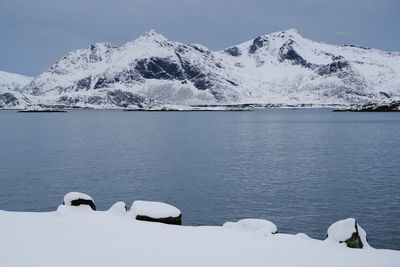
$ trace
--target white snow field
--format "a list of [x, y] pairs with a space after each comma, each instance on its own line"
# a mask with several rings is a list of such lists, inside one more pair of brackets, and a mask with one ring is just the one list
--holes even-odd
[[[109, 211], [94, 211], [87, 205], [75, 206], [60, 205], [56, 212], [45, 212], [41, 213], [0, 211], [0, 267], [56, 267], [103, 266], [111, 267], [127, 266], [150, 267], [170, 266], [177, 267], [210, 267], [214, 266], [245, 267], [273, 266], [280, 267], [331, 267], [359, 266], [364, 267], [400, 267], [400, 251], [376, 249], [366, 246], [362, 249], [349, 248], [343, 243], [339, 243], [329, 238], [325, 241], [312, 239], [303, 234], [294, 235], [281, 233], [265, 234], [276, 225], [264, 220], [246, 220], [236, 223], [230, 223], [231, 227], [209, 226], [198, 227], [169, 225], [160, 223], [137, 221], [125, 209], [125, 203], [117, 202]], [[332, 231], [342, 239], [346, 233], [336, 233], [351, 228], [350, 222], [348, 227], [333, 227]]]

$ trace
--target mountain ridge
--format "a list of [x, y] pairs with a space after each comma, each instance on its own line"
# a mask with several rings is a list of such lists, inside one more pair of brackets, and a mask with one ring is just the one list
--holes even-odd
[[136, 39], [117, 47], [107, 42], [96, 43], [84, 48], [73, 51], [63, 57], [44, 72], [25, 85], [11, 89], [9, 93], [15, 94], [20, 103], [6, 107], [37, 105], [60, 105], [68, 107], [110, 108], [143, 107], [162, 105], [190, 105], [250, 103], [270, 103], [293, 104], [309, 103], [316, 104], [340, 104], [347, 105], [400, 97], [400, 52], [386, 52], [375, 49], [349, 45], [334, 45], [316, 42], [301, 36], [295, 28], [259, 36], [254, 39], [221, 50], [213, 51], [200, 44], [185, 44], [170, 40], [153, 30], [146, 31]]

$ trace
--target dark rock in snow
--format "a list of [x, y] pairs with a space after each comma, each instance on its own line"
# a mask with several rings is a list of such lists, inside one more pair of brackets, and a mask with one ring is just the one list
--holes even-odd
[[170, 224], [181, 225], [182, 223], [182, 218], [181, 211], [175, 207], [171, 205], [164, 203], [160, 202], [144, 201], [138, 200], [133, 202], [130, 212], [136, 220], [155, 222]]
[[280, 46], [279, 55], [279, 60], [282, 62], [286, 60], [288, 60], [292, 62], [292, 63], [296, 65], [300, 65], [304, 67], [310, 68], [314, 67], [312, 66], [314, 65], [308, 62], [301, 56], [297, 53], [293, 46], [294, 42], [291, 40], [283, 44], [281, 48]]
[[139, 72], [143, 78], [148, 79], [173, 80], [175, 79], [179, 80], [183, 80], [184, 76], [182, 70], [178, 64], [174, 62], [171, 59], [165, 58], [152, 57], [148, 59], [139, 59], [136, 64], [135, 70]]
[[400, 100], [396, 101], [387, 102], [379, 103], [370, 103], [362, 105], [354, 106], [350, 108], [346, 109], [338, 109], [333, 111], [336, 112], [346, 112], [344, 111], [353, 112], [400, 112]]
[[236, 47], [231, 47], [224, 50], [225, 53], [236, 57], [241, 55], [242, 54], [239, 48], [235, 46]]
[[96, 210], [96, 207], [93, 201], [91, 200], [83, 199], [79, 198], [71, 201], [71, 206], [75, 206], [86, 205], [90, 206], [93, 210]]
[[[358, 228], [356, 223], [355, 228], [356, 226], [356, 232], [354, 232], [350, 238], [344, 241], [347, 245], [348, 247], [353, 248], [363, 248], [363, 244], [360, 237], [358, 233]], [[342, 240], [341, 242], [343, 242]]]
[[141, 106], [144, 104], [150, 104], [151, 102], [148, 98], [143, 96], [132, 93], [119, 90], [114, 90], [116, 91], [111, 91], [107, 93], [109, 100], [115, 105], [121, 107], [127, 107], [130, 105], [134, 105]]
[[0, 94], [0, 107], [13, 106], [15, 106], [19, 104], [19, 103], [18, 99], [12, 94], [10, 93], [2, 93], [4, 94]]
[[327, 75], [336, 73], [346, 68], [349, 68], [349, 63], [346, 61], [335, 61], [329, 64], [320, 66], [317, 71], [319, 75]]
[[92, 210], [96, 210], [96, 207], [93, 199], [88, 195], [82, 193], [76, 192], [71, 192], [67, 194], [64, 197], [63, 205], [71, 206], [75, 206], [86, 205], [90, 206]]
[[77, 89], [90, 89], [91, 81], [91, 77], [89, 77], [91, 76], [87, 77], [78, 81], [77, 84]]
[[153, 222], [165, 223], [166, 224], [181, 225], [182, 223], [182, 215], [180, 215], [177, 217], [156, 218], [154, 218], [142, 215], [137, 215], [136, 218], [137, 220]]
[[258, 49], [262, 47], [266, 44], [268, 43], [268, 41], [267, 37], [262, 36], [258, 36], [260, 37], [255, 38], [249, 48], [249, 54], [254, 54]]
[[63, 113], [67, 112], [65, 110], [55, 109], [28, 109], [24, 110], [20, 110], [17, 112], [22, 113]]
[[378, 93], [386, 97], [387, 98], [391, 98], [391, 96], [390, 95], [386, 93], [381, 91], [381, 92]]
[[335, 242], [342, 243], [346, 243], [347, 247], [352, 248], [362, 248], [365, 246], [369, 246], [368, 242], [367, 244], [366, 232], [359, 226], [354, 218], [349, 218], [347, 219], [341, 220], [334, 223], [329, 227], [327, 232], [328, 234], [327, 240], [331, 240]]

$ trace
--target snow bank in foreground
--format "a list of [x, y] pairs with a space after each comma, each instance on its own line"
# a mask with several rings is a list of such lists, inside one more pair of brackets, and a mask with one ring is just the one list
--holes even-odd
[[[315, 266], [334, 267], [358, 266], [365, 267], [398, 267], [400, 263], [400, 251], [372, 249], [353, 249], [336, 242], [311, 239], [304, 234], [294, 235], [278, 233], [266, 235], [253, 234], [262, 229], [276, 230], [273, 223], [264, 220], [248, 219], [228, 224], [223, 227], [211, 226], [196, 227], [171, 225], [134, 220], [125, 209], [125, 203], [118, 202], [107, 211], [95, 211], [86, 205], [75, 207], [62, 204], [56, 212], [37, 213], [0, 211], [0, 266], [13, 267], [29, 266], [48, 267], [92, 266], [117, 267], [133, 266], [148, 267], [170, 266], [179, 267], [213, 267], [257, 267], [261, 266], [292, 267], [311, 267]], [[351, 227], [345, 227], [338, 230], [334, 226], [330, 234], [340, 239], [347, 238]]]
[[223, 226], [224, 228], [238, 230], [253, 232], [257, 234], [267, 235], [276, 234], [278, 231], [276, 225], [271, 222], [267, 220], [259, 219], [243, 219], [237, 222], [226, 222]]

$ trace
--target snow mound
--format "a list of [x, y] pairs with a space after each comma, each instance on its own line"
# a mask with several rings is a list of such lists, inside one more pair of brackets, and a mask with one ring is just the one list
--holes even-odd
[[93, 199], [88, 195], [83, 193], [77, 192], [69, 192], [71, 193], [67, 193], [64, 197], [64, 200], [63, 204], [67, 206], [75, 206], [86, 205], [90, 206], [93, 210], [96, 210], [96, 207]]
[[125, 202], [120, 201], [118, 202], [117, 202], [107, 211], [115, 215], [126, 215], [127, 213], [127, 208]]
[[327, 240], [328, 240], [340, 243], [346, 243], [348, 247], [357, 248], [362, 248], [366, 245], [368, 247], [370, 246], [367, 242], [366, 235], [366, 231], [359, 226], [354, 218], [346, 218], [348, 219], [341, 220], [334, 223], [329, 227], [327, 233], [328, 235]]
[[91, 207], [87, 205], [74, 206], [60, 205], [59, 205], [56, 212], [57, 212], [58, 215], [71, 217], [79, 216], [87, 213], [93, 211]]
[[303, 239], [309, 240], [313, 239], [307, 235], [308, 234], [302, 233], [298, 233], [295, 235]]
[[169, 204], [158, 202], [137, 200], [133, 202], [133, 203], [129, 212], [135, 219], [140, 220], [156, 222], [161, 222], [171, 224], [181, 224], [181, 211], [177, 208]]
[[355, 223], [356, 225], [356, 220], [353, 218], [349, 218], [347, 219], [341, 220], [334, 223], [329, 227], [327, 233], [328, 233], [328, 237], [337, 242], [345, 241], [345, 240], [349, 239], [352, 235], [352, 234], [356, 232]]
[[260, 233], [268, 235], [271, 234], [275, 234], [278, 232], [277, 228], [275, 224], [267, 220], [261, 219], [243, 219], [236, 222], [226, 222], [223, 226], [223, 228], [239, 230], [245, 231], [252, 232]]

